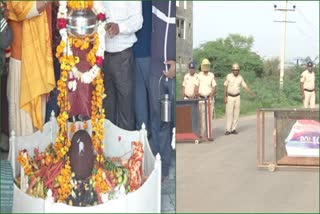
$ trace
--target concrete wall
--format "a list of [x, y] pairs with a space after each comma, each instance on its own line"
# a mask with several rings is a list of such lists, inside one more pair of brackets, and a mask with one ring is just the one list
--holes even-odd
[[193, 2], [191, 1], [177, 1], [176, 4], [177, 5], [176, 9], [176, 16], [177, 23], [181, 18], [182, 19], [184, 20], [184, 25], [185, 29], [184, 38], [180, 38], [178, 35], [179, 31], [179, 29], [178, 23], [177, 24], [176, 49], [177, 71], [186, 69], [188, 64], [192, 58], [193, 44]]

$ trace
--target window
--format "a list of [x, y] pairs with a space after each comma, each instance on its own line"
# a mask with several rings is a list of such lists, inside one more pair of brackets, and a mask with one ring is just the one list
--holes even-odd
[[186, 11], [187, 7], [187, 1], [184, 1], [184, 8]]
[[185, 20], [181, 18], [176, 18], [176, 22], [177, 36], [178, 38], [182, 38], [185, 39], [186, 30], [185, 27]]
[[179, 3], [181, 2], [177, 1], [176, 2], [176, 7], [179, 7]]

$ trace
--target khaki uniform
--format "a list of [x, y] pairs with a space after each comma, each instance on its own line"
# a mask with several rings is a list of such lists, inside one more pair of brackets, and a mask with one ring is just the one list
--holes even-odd
[[302, 84], [303, 82], [304, 92], [304, 97], [305, 95], [304, 102], [304, 108], [315, 108], [315, 74], [314, 72], [310, 72], [307, 70], [306, 70], [301, 74], [300, 81]]
[[228, 98], [227, 96], [226, 113], [227, 122], [226, 127], [226, 131], [230, 132], [236, 129], [238, 122], [240, 111], [240, 90], [241, 86], [247, 89], [247, 85], [241, 75], [235, 76], [231, 73], [232, 74], [228, 74], [224, 83], [224, 86], [228, 87], [227, 88]]
[[192, 76], [190, 73], [187, 73], [184, 77], [183, 83], [182, 85], [185, 89], [185, 95], [184, 99], [188, 99], [196, 94], [194, 92], [196, 86], [199, 86], [199, 83], [198, 74], [194, 73]]
[[[213, 73], [209, 72], [206, 75], [203, 71], [198, 74], [199, 84], [199, 92], [200, 98], [207, 98], [210, 94], [212, 90], [212, 87], [215, 87], [216, 85], [215, 77]], [[206, 129], [206, 117], [210, 112], [211, 117], [210, 120], [212, 117], [214, 106], [214, 98], [212, 97], [211, 101], [209, 98], [208, 102], [210, 103], [210, 109], [207, 109], [207, 112], [205, 112], [205, 101], [201, 101], [199, 102], [200, 122], [200, 134], [202, 137], [207, 136], [211, 136], [212, 131], [210, 127], [212, 125], [208, 124], [207, 125], [208, 129], [207, 130], [208, 133], [205, 133]]]

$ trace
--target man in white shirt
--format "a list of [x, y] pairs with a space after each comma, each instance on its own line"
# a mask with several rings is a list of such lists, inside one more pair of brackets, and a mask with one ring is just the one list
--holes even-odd
[[[203, 59], [202, 62], [201, 67], [201, 71], [198, 75], [199, 83], [199, 95], [200, 99], [207, 99], [207, 101], [199, 101], [200, 121], [200, 136], [203, 138], [208, 138], [208, 140], [212, 140], [212, 130], [211, 123], [214, 106], [214, 97], [216, 85], [215, 77], [213, 73], [209, 71], [210, 69], [211, 64], [208, 59]], [[206, 106], [207, 104], [207, 108], [206, 110]]]
[[187, 73], [184, 77], [183, 84], [182, 82], [183, 90], [183, 95], [184, 99], [194, 99], [198, 93], [199, 81], [198, 77], [196, 73], [195, 67], [195, 63], [193, 61], [189, 63], [189, 73]]
[[242, 77], [239, 73], [240, 68], [238, 64], [236, 64], [236, 63], [232, 65], [232, 73], [229, 73], [226, 77], [226, 79], [224, 83], [224, 95], [225, 93], [224, 99], [226, 106], [226, 117], [227, 121], [226, 126], [226, 130], [225, 135], [235, 134], [239, 134], [236, 130], [238, 122], [240, 111], [240, 92], [241, 86], [255, 97], [256, 96], [247, 85]]
[[137, 40], [135, 33], [142, 27], [143, 19], [141, 1], [103, 1], [108, 22], [105, 28], [107, 32], [105, 41], [106, 45], [105, 59], [103, 65], [104, 81], [107, 97], [105, 100], [104, 105], [107, 119], [119, 127], [128, 130], [135, 130], [134, 89], [134, 71], [135, 65], [132, 47]]
[[315, 108], [315, 98], [316, 94], [315, 89], [315, 74], [313, 71], [313, 64], [312, 62], [308, 62], [307, 65], [307, 70], [304, 71], [301, 75], [300, 80], [300, 84], [302, 99], [304, 104], [304, 108]]

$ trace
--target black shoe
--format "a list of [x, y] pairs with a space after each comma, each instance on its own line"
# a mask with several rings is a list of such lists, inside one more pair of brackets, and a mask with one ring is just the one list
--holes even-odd
[[228, 131], [227, 132], [226, 130], [225, 135], [230, 135], [232, 133]]
[[233, 134], [237, 134], [239, 133], [235, 130], [234, 130], [230, 133]]

